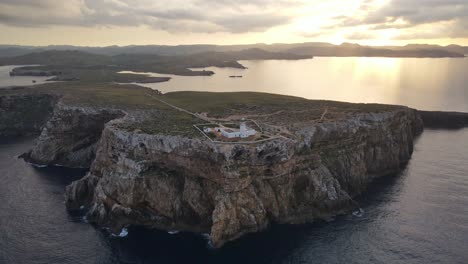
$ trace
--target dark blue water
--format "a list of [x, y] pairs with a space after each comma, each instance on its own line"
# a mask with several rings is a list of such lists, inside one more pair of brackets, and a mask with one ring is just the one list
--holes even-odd
[[32, 140], [3, 140], [0, 144], [0, 263], [310, 263], [468, 263], [468, 129], [451, 131], [428, 130], [418, 139], [413, 158], [403, 173], [380, 180], [373, 185], [367, 195], [359, 199], [365, 213], [360, 217], [351, 215], [339, 217], [333, 221], [297, 226], [276, 226], [267, 232], [247, 236], [219, 250], [209, 250], [203, 237], [187, 234], [171, 235], [161, 232], [130, 228], [128, 237], [116, 238], [81, 221], [80, 217], [72, 217], [65, 210], [63, 194], [65, 186], [82, 175], [83, 171], [54, 168], [34, 168], [15, 157], [31, 147]]

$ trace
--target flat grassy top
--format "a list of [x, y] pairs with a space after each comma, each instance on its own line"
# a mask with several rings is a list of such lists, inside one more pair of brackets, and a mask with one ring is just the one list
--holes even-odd
[[57, 89], [59, 93], [64, 93], [64, 102], [81, 105], [96, 106], [103, 106], [128, 109], [150, 109], [154, 108], [163, 109], [169, 109], [169, 107], [149, 97], [148, 94], [153, 92], [152, 90], [134, 85], [125, 85], [102, 83], [88, 85], [66, 86], [65, 91], [63, 87]]
[[193, 92], [187, 91], [185, 92], [175, 92], [164, 94], [161, 99], [172, 104], [186, 109], [193, 112], [206, 112], [215, 117], [222, 117], [227, 115], [234, 114], [240, 110], [251, 111], [260, 110], [259, 107], [266, 108], [271, 108], [284, 109], [296, 104], [303, 104], [308, 102], [308, 100], [302, 98], [296, 97], [272, 94], [252, 92], [239, 92], [225, 93], [203, 92]]
[[97, 107], [105, 107], [125, 110], [133, 117], [126, 122], [118, 125], [119, 127], [130, 131], [139, 130], [144, 133], [152, 134], [179, 135], [195, 138], [202, 135], [192, 126], [203, 121], [183, 112], [174, 109], [147, 95], [152, 93], [156, 94], [154, 90], [134, 85], [122, 85], [107, 83], [65, 82], [61, 83], [50, 83], [27, 88], [17, 89], [0, 89], [0, 95], [42, 94], [41, 93], [55, 94], [62, 97], [61, 101], [66, 104], [74, 106]]
[[304, 102], [309, 101], [303, 98], [283, 95], [265, 93], [251, 92], [205, 92], [183, 91], [181, 92], [173, 92], [167, 93], [162, 96], [164, 100], [173, 103], [178, 103], [183, 104], [188, 107], [191, 107], [195, 109], [203, 110], [207, 107], [214, 108], [219, 108], [227, 105], [240, 104], [271, 104], [282, 105], [291, 103]]
[[[304, 111], [319, 110], [326, 107], [341, 112], [379, 112], [393, 109], [398, 106], [375, 104], [358, 104], [334, 101], [316, 100], [310, 100], [298, 97], [254, 92], [228, 92], [224, 93], [208, 92], [197, 92], [185, 91], [183, 92], [173, 92], [158, 96], [163, 100], [176, 106], [181, 107], [193, 112], [207, 112], [211, 115], [221, 117], [227, 115], [239, 113], [247, 113], [270, 114], [274, 111]], [[149, 108], [168, 109], [169, 107], [148, 96], [150, 94], [157, 96], [156, 92], [150, 89], [136, 85], [127, 84], [123, 85], [105, 82], [92, 82], [81, 81], [77, 82], [62, 82], [50, 83], [28, 87], [8, 89], [0, 89], [0, 95], [9, 94], [42, 93], [52, 93], [62, 95], [64, 101], [71, 104], [95, 106], [111, 106], [117, 108], [148, 109]]]
[[308, 122], [315, 122], [319, 120], [324, 110], [328, 109], [325, 120], [334, 120], [343, 119], [357, 113], [374, 112], [380, 112], [395, 109], [396, 106], [373, 104], [354, 104], [341, 102], [314, 100], [309, 100], [297, 97], [251, 92], [222, 93], [202, 92], [176, 92], [159, 95], [151, 89], [133, 85], [122, 85], [103, 82], [64, 82], [50, 83], [22, 89], [0, 89], [0, 96], [6, 94], [22, 94], [45, 93], [57, 94], [62, 97], [62, 102], [74, 106], [106, 107], [124, 110], [136, 117], [121, 125], [122, 128], [130, 130], [140, 130], [145, 133], [156, 134], [182, 135], [190, 137], [201, 137], [200, 133], [192, 125], [206, 122], [184, 112], [178, 111], [148, 95], [156, 96], [167, 102], [195, 113], [207, 112], [209, 117], [222, 118], [229, 116], [239, 117], [240, 116], [255, 120], [261, 123], [286, 127], [290, 129], [299, 128]]
[[153, 111], [142, 119], [118, 124], [118, 127], [130, 131], [139, 130], [147, 134], [158, 134], [176, 136], [183, 136], [191, 138], [201, 138], [203, 135], [192, 126], [201, 121], [200, 120], [190, 115], [177, 111], [157, 111]]
[[[312, 113], [316, 113], [313, 115], [321, 115], [325, 108], [329, 109], [329, 115], [341, 113], [354, 113], [381, 112], [391, 110], [398, 106], [375, 104], [358, 104], [334, 101], [316, 100], [310, 100], [298, 97], [264, 93], [249, 92], [216, 93], [212, 92], [174, 92], [166, 94], [160, 97], [167, 102], [194, 112], [207, 112], [210, 116], [220, 118], [231, 115], [242, 114], [247, 114], [270, 115], [279, 112], [295, 112], [296, 114], [305, 113], [304, 119]], [[291, 118], [298, 118], [298, 116]]]
[[30, 87], [9, 89], [0, 89], [0, 95], [5, 94], [17, 94], [50, 93], [62, 96], [62, 101], [68, 104], [79, 106], [90, 106], [107, 107], [127, 109], [150, 109], [154, 108], [163, 109], [171, 108], [148, 96], [149, 93], [154, 93], [153, 90], [135, 85], [123, 85], [101, 82], [97, 83], [79, 82], [59, 82], [55, 83], [49, 83]]

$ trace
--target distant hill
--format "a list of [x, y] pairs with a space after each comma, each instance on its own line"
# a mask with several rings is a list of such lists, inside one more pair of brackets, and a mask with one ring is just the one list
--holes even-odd
[[[0, 57], [9, 57], [23, 55], [33, 52], [38, 52], [54, 50], [59, 51], [68, 51], [73, 50], [102, 55], [112, 56], [122, 54], [148, 54], [164, 56], [184, 56], [212, 52], [238, 52], [259, 49], [265, 52], [286, 53], [290, 56], [292, 52], [297, 55], [322, 56], [362, 56], [417, 57], [459, 57], [464, 54], [468, 54], [468, 47], [456, 45], [445, 46], [421, 44], [412, 44], [404, 46], [362, 46], [355, 44], [346, 43], [341, 45], [334, 45], [329, 43], [315, 42], [307, 43], [279, 44], [259, 44], [237, 45], [179, 45], [175, 46], [159, 45], [133, 45], [129, 46], [85, 47], [69, 46], [65, 45], [40, 47], [26, 46], [0, 45]], [[271, 58], [271, 54], [265, 57]], [[281, 56], [277, 54], [275, 56]]]
[[250, 48], [244, 50], [236, 51], [214, 52], [206, 52], [190, 55], [192, 58], [196, 57], [200, 57], [216, 59], [239, 60], [269, 60], [273, 59], [278, 60], [295, 60], [311, 58], [313, 57], [309, 55], [305, 55], [283, 52], [274, 52], [268, 51], [258, 48]]
[[452, 52], [459, 53], [463, 54], [468, 55], [468, 47], [457, 45], [440, 46], [438, 45], [418, 44], [410, 44], [405, 46], [404, 45], [403, 49], [427, 49], [425, 50], [434, 49], [441, 49], [446, 50]]
[[300, 47], [287, 50], [287, 52], [302, 55], [344, 57], [416, 57], [420, 58], [422, 57], [426, 58], [455, 57], [463, 57], [465, 54], [451, 51], [440, 48], [406, 48], [376, 47], [362, 46], [355, 44], [343, 44], [339, 46], [322, 47], [308, 46]]
[[74, 50], [66, 50], [62, 51], [54, 50], [48, 50], [46, 51], [34, 52], [22, 55], [11, 57], [6, 57], [0, 58], [0, 65], [23, 65], [30, 64], [53, 65], [75, 65], [79, 66], [90, 65], [106, 65], [111, 63], [112, 61], [108, 56], [88, 53], [86, 52]]
[[311, 58], [311, 55], [303, 55], [281, 52], [273, 52], [267, 51], [257, 48], [251, 48], [246, 50], [234, 51], [215, 52], [209, 51], [186, 55], [173, 55], [171, 56], [147, 53], [124, 53], [116, 55], [105, 55], [76, 50], [49, 50], [37, 52], [33, 52], [22, 55], [9, 57], [4, 57], [0, 58], [0, 64], [4, 65], [15, 64], [31, 64], [54, 65], [75, 65], [79, 66], [84, 65], [133, 65], [162, 64], [168, 65], [181, 64], [189, 64], [194, 67], [205, 67], [206, 64], [216, 64], [227, 61], [248, 60], [261, 60], [278, 59], [293, 60]]

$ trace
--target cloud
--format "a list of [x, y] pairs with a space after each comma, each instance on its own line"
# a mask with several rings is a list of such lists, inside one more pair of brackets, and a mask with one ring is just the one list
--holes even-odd
[[45, 0], [0, 0], [0, 24], [23, 27], [35, 27], [56, 25], [75, 26], [147, 26], [172, 32], [226, 32], [239, 33], [261, 31], [267, 30], [273, 27], [290, 23], [295, 18], [295, 11], [306, 5], [306, 1], [293, 0], [289, 1], [283, 0], [276, 1], [272, 0], [182, 0], [162, 1], [142, 0], [69, 0], [65, 1]]
[[0, 25], [35, 28], [49, 28], [53, 26], [62, 26], [94, 28], [105, 27], [119, 28], [124, 27], [139, 27], [150, 30], [155, 29], [176, 34], [181, 33], [211, 33], [223, 32], [232, 33], [263, 32], [276, 27], [282, 27], [265, 35], [283, 32], [285, 36], [292, 35], [302, 38], [346, 38], [352, 40], [375, 39], [375, 36], [386, 36], [388, 40], [393, 37], [397, 39], [428, 38], [459, 38], [468, 36], [468, 0], [373, 0], [347, 1], [333, 0], [329, 1], [311, 0], [164, 0], [68, 0], [64, 1], [50, 0], [0, 0]]
[[[401, 33], [397, 35], [396, 39], [435, 38], [447, 38], [466, 37], [468, 30], [468, 0], [392, 0], [380, 7], [375, 9], [370, 8], [369, 4], [371, 0], [365, 2], [361, 5], [360, 10], [364, 15], [357, 17], [348, 16], [340, 18], [341, 22], [335, 25], [338, 27], [347, 27], [368, 26], [369, 30], [379, 30], [396, 29]], [[428, 26], [434, 27], [434, 29], [427, 29]], [[440, 25], [446, 26], [440, 29]]]
[[352, 32], [354, 33], [347, 34], [345, 37], [350, 40], [365, 40], [374, 39], [375, 37], [376, 36], [372, 34], [367, 32]]
[[0, 0], [0, 23], [8, 25], [21, 26], [42, 26], [51, 23], [63, 23], [67, 24], [78, 19], [81, 14], [82, 1], [78, 0], [59, 1], [45, 0], [38, 1], [26, 0]]
[[296, 32], [297, 35], [307, 38], [314, 38], [322, 36], [326, 33], [322, 31], [308, 32], [302, 31], [300, 32]]
[[411, 1], [393, 0], [387, 5], [375, 12], [369, 14], [362, 22], [368, 24], [378, 24], [392, 22], [399, 19], [407, 22], [407, 26], [417, 26], [423, 24], [454, 20], [455, 19], [466, 19], [468, 16], [468, 1], [454, 1], [448, 0], [444, 1], [430, 0], [415, 0]]
[[287, 16], [277, 15], [265, 13], [266, 14], [254, 14], [244, 15], [241, 20], [237, 17], [232, 16], [230, 17], [223, 17], [215, 19], [215, 23], [234, 33], [239, 33], [246, 32], [254, 30], [255, 31], [264, 30], [275, 26], [289, 23], [293, 19]]

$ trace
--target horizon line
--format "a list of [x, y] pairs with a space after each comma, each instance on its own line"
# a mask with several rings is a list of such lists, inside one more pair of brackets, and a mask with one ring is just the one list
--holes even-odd
[[310, 42], [298, 42], [284, 43], [280, 42], [274, 43], [270, 43], [260, 42], [256, 43], [234, 44], [225, 44], [227, 45], [219, 44], [200, 43], [188, 44], [175, 44], [171, 45], [167, 44], [140, 44], [118, 45], [117, 44], [111, 45], [105, 45], [101, 46], [97, 45], [87, 45], [65, 44], [34, 45], [18, 44], [6, 44], [0, 43], [0, 47], [5, 46], [30, 47], [55, 47], [66, 46], [86, 48], [98, 48], [121, 47], [144, 46], [165, 46], [169, 47], [188, 46], [238, 46], [261, 45], [271, 46], [276, 45], [282, 45], [305, 44], [328, 44], [336, 46], [340, 46], [344, 44], [357, 45], [365, 47], [403, 47], [411, 45], [424, 45], [431, 46], [448, 47], [453, 46], [468, 47], [463, 45], [453, 43], [445, 45], [437, 44], [419, 43], [409, 43], [401, 45], [364, 45], [354, 42], [341, 42], [340, 44], [336, 44], [331, 42], [319, 41], [312, 41]]

